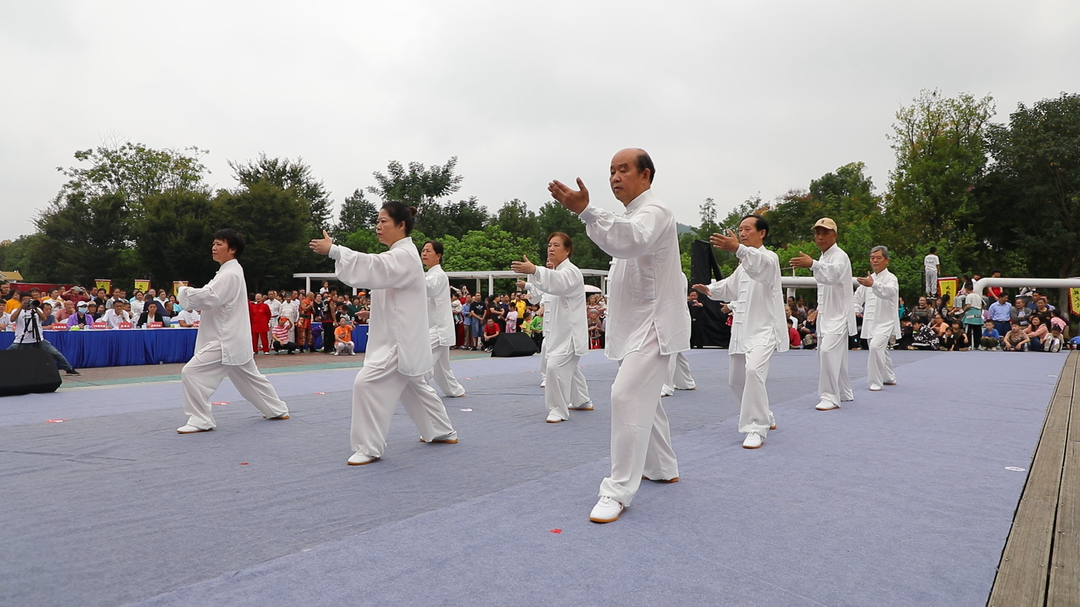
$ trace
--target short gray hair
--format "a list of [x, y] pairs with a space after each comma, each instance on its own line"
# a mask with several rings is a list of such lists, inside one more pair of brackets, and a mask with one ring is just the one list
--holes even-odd
[[880, 252], [885, 259], [890, 259], [889, 251], [887, 247], [882, 245], [872, 247], [870, 251], [871, 256], [876, 252]]

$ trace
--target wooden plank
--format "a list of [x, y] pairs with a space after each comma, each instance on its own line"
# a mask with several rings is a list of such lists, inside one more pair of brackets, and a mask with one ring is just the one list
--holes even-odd
[[1080, 352], [1072, 352], [1067, 360], [1061, 373], [1044, 422], [1043, 430], [1014, 519], [1005, 547], [988, 603], [989, 607], [1009, 607], [1044, 606], [1046, 598], [1054, 525], [1058, 502], [1069, 417], [1076, 378], [1077, 360], [1080, 356]]
[[1080, 604], [1080, 402], [1080, 390], [1075, 389], [1067, 429], [1066, 447], [1055, 527], [1047, 600], [1046, 604], [1051, 607], [1075, 606]]

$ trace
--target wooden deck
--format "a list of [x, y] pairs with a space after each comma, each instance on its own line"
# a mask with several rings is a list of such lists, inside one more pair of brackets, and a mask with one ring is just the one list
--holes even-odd
[[1060, 375], [1044, 424], [1042, 433], [1000, 562], [988, 603], [990, 607], [1063, 606], [1080, 606], [1080, 401], [1080, 367], [1080, 351], [1070, 353]]

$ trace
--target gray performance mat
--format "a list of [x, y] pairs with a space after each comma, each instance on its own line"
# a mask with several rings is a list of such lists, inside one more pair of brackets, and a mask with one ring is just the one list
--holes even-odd
[[0, 605], [290, 605], [868, 605], [984, 604], [1026, 474], [1006, 467], [1028, 467], [1064, 354], [893, 352], [901, 385], [871, 394], [865, 387], [865, 352], [851, 352], [856, 401], [835, 412], [815, 412], [817, 363], [814, 352], [794, 351], [773, 357], [769, 387], [779, 427], [758, 451], [741, 450], [734, 403], [726, 386], [728, 353], [709, 350], [688, 353], [699, 388], [666, 399], [682, 481], [669, 485], [644, 484], [633, 504], [613, 525], [592, 525], [586, 519], [608, 465], [609, 388], [617, 366], [593, 352], [583, 360], [597, 411], [572, 413], [568, 423], [545, 424], [536, 358], [471, 360], [453, 363], [469, 394], [444, 401], [462, 440], [458, 445], [423, 445], [400, 406], [395, 415], [384, 460], [368, 466], [348, 467], [349, 395], [354, 369], [271, 375], [294, 417], [286, 422], [266, 422], [225, 383], [219, 392], [218, 431], [184, 437], [174, 433], [182, 421], [177, 382], [5, 398], [1, 403], [22, 421], [0, 425], [0, 507], [9, 520], [0, 533]]

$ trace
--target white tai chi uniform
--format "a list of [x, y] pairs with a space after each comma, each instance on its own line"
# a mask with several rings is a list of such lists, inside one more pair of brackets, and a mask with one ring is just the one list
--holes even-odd
[[587, 234], [600, 248], [613, 257], [609, 280], [605, 355], [619, 362], [619, 369], [611, 389], [612, 424], [611, 433], [611, 473], [600, 485], [599, 495], [611, 497], [626, 506], [631, 502], [640, 484], [643, 474], [654, 480], [668, 480], [678, 476], [677, 461], [671, 446], [669, 425], [659, 394], [667, 375], [667, 366], [671, 357], [688, 349], [691, 322], [686, 302], [687, 282], [682, 270], [674, 216], [669, 208], [653, 196], [650, 188], [626, 205], [622, 217], [590, 204], [578, 215], [586, 225]]
[[201, 312], [193, 357], [183, 367], [181, 374], [185, 413], [189, 416], [188, 425], [205, 430], [216, 427], [210, 398], [227, 375], [243, 398], [251, 403], [267, 418], [279, 417], [288, 414], [287, 405], [278, 396], [273, 386], [259, 371], [253, 356], [246, 285], [243, 269], [237, 260], [233, 259], [222, 264], [214, 278], [202, 288], [183, 286], [178, 289], [178, 301], [184, 309], [197, 309]]
[[789, 350], [789, 342], [780, 281], [780, 268], [777, 255], [764, 247], [753, 248], [740, 244], [735, 254], [741, 262], [730, 276], [709, 285], [709, 298], [729, 302], [733, 313], [730, 346], [729, 382], [732, 391], [741, 408], [738, 432], [743, 433], [755, 432], [764, 437], [776, 420], [769, 406], [766, 384], [772, 352]]
[[441, 399], [425, 378], [433, 369], [427, 318], [427, 293], [423, 267], [414, 242], [408, 236], [394, 243], [387, 251], [377, 254], [366, 254], [333, 244], [328, 256], [335, 260], [335, 270], [339, 279], [352, 286], [371, 289], [369, 332], [364, 365], [353, 382], [351, 444], [354, 451], [372, 458], [382, 458], [394, 409], [399, 399], [425, 441], [456, 439], [457, 433], [452, 427]]
[[547, 349], [546, 345], [548, 333], [546, 313], [547, 307], [550, 302], [548, 296], [531, 282], [526, 282], [526, 289], [530, 302], [537, 304], [539, 308], [545, 311], [544, 321], [542, 325], [542, 334], [544, 338], [541, 342], [539, 354], [540, 358], [540, 367], [539, 372], [542, 378], [541, 383], [541, 387], [546, 387]]
[[935, 254], [929, 254], [924, 257], [925, 287], [925, 292], [932, 295], [937, 293], [938, 268], [940, 264], [939, 257]]
[[569, 418], [569, 408], [589, 408], [591, 402], [586, 381], [578, 365], [579, 358], [588, 352], [589, 341], [583, 276], [578, 268], [567, 258], [553, 270], [538, 265], [529, 282], [545, 294], [545, 312], [543, 325], [545, 336], [543, 344], [547, 361], [545, 367], [545, 402], [548, 414], [557, 414], [563, 421]]
[[433, 361], [433, 381], [447, 397], [459, 397], [464, 395], [465, 391], [452, 372], [449, 362], [449, 347], [455, 345], [456, 338], [450, 299], [450, 294], [448, 278], [439, 264], [430, 267], [425, 276], [429, 337]]
[[668, 365], [668, 377], [661, 391], [661, 396], [669, 396], [673, 395], [675, 390], [695, 390], [696, 384], [691, 374], [688, 359], [684, 353], [681, 352], [672, 357]]
[[894, 383], [896, 379], [887, 346], [891, 337], [900, 338], [901, 334], [898, 307], [898, 280], [887, 268], [873, 275], [874, 282], [871, 287], [860, 286], [854, 294], [854, 310], [863, 312], [863, 321], [861, 337], [869, 341], [868, 376], [868, 385], [880, 387], [886, 383]]
[[850, 259], [844, 251], [835, 244], [811, 264], [811, 270], [817, 283], [817, 318], [818, 354], [820, 366], [819, 379], [819, 395], [821, 402], [827, 402], [838, 406], [840, 402], [853, 400], [853, 396], [848, 368], [848, 338], [858, 332], [853, 303], [852, 275]]
[[295, 342], [295, 324], [298, 319], [299, 308], [298, 303], [294, 300], [284, 300], [280, 303], [279, 310], [279, 318], [283, 317], [289, 319], [289, 335], [288, 342]]

